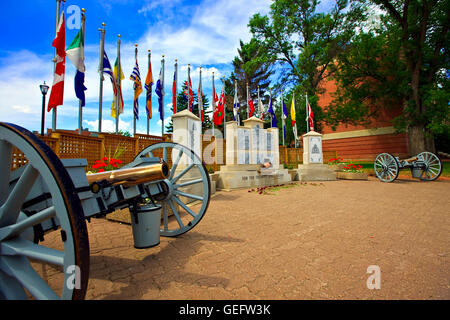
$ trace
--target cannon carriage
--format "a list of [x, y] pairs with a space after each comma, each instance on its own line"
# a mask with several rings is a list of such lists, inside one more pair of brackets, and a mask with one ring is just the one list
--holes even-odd
[[[86, 222], [93, 218], [102, 218], [115, 210], [129, 208], [131, 217], [134, 246], [138, 249], [153, 247], [159, 244], [160, 236], [174, 237], [189, 231], [199, 223], [208, 208], [211, 190], [209, 176], [201, 160], [193, 151], [182, 145], [168, 142], [157, 143], [143, 150], [132, 162], [117, 170], [87, 175], [85, 169], [88, 162], [84, 159], [59, 159], [49, 147], [29, 131], [13, 124], [0, 123], [0, 158], [2, 162], [0, 169], [0, 299], [84, 299], [89, 279], [89, 237]], [[14, 154], [15, 150], [20, 150], [27, 159], [26, 164], [16, 168]]]
[[383, 182], [392, 182], [397, 179], [400, 170], [407, 169], [411, 170], [412, 177], [415, 178], [426, 181], [434, 181], [441, 175], [442, 169], [442, 163], [438, 156], [430, 152], [422, 152], [415, 156], [407, 159], [402, 160], [388, 153], [382, 153], [377, 156], [374, 162], [374, 167], [375, 173], [378, 179]]

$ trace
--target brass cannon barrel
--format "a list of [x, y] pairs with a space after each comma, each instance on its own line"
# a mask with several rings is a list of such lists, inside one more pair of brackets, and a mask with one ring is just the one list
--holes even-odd
[[92, 174], [88, 174], [87, 177], [88, 182], [90, 185], [101, 182], [106, 180], [108, 182], [114, 185], [118, 185], [129, 186], [137, 185], [148, 182], [162, 180], [167, 178], [169, 174], [169, 166], [164, 162], [162, 163], [156, 164], [131, 168], [120, 169], [116, 170]]

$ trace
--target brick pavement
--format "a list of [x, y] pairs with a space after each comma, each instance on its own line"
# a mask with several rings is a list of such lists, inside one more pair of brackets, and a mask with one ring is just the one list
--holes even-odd
[[[143, 250], [134, 249], [131, 226], [102, 219], [94, 219], [88, 224], [91, 253], [90, 279], [86, 299], [398, 299], [450, 299], [449, 257], [450, 239], [450, 181], [421, 182], [417, 180], [400, 179], [388, 185], [370, 177], [368, 181], [336, 181], [301, 184], [265, 196], [243, 190], [217, 193], [211, 200], [208, 212], [197, 227], [178, 238], [161, 238], [161, 246]], [[366, 272], [368, 265], [379, 265], [381, 270], [381, 290], [367, 290], [366, 281], [369, 276]]]

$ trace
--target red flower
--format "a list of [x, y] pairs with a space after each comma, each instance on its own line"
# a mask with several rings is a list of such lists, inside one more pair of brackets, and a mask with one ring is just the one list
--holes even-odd
[[102, 167], [106, 168], [107, 166], [106, 164], [102, 162], [97, 162], [96, 160], [96, 162], [92, 167], [93, 169], [97, 169], [101, 167]]
[[107, 161], [109, 159], [106, 157], [104, 157], [100, 160]]
[[101, 172], [105, 172], [105, 170], [101, 168], [101, 169], [98, 170], [99, 174]]
[[359, 169], [361, 169], [363, 167], [360, 165], [358, 165]]

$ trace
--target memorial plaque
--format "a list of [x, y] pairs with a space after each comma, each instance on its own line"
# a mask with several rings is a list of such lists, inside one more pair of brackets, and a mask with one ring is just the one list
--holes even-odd
[[321, 137], [314, 136], [316, 137], [310, 137], [309, 140], [309, 162], [312, 163], [322, 163], [322, 142]]
[[249, 154], [250, 150], [250, 130], [241, 128], [240, 127], [237, 131], [238, 145], [238, 153], [237, 158], [238, 164], [250, 164], [250, 158]]

